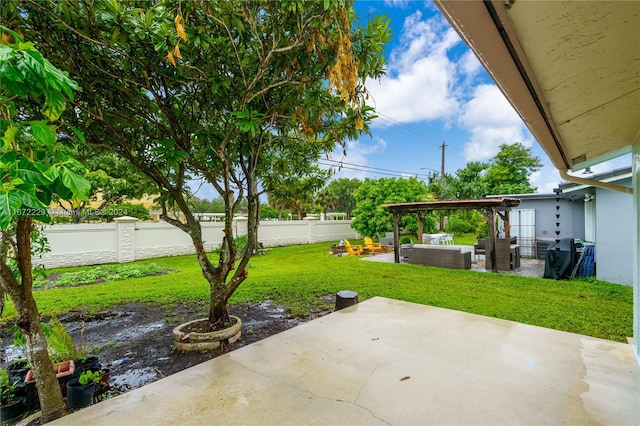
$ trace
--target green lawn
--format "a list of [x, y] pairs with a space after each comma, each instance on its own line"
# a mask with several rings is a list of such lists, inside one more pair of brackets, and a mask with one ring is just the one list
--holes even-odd
[[[258, 302], [268, 298], [287, 307], [292, 315], [306, 315], [329, 306], [319, 297], [346, 289], [356, 291], [360, 301], [376, 296], [380, 296], [510, 320], [624, 342], [632, 333], [632, 287], [586, 280], [558, 281], [501, 274], [432, 268], [415, 265], [362, 261], [355, 257], [337, 257], [328, 255], [330, 243], [319, 244], [270, 248], [267, 255], [254, 257], [249, 266], [249, 276], [232, 298], [230, 303]], [[165, 275], [151, 276], [77, 287], [57, 288], [36, 291], [35, 296], [42, 316], [58, 315], [81, 308], [97, 311], [117, 304], [137, 301], [167, 304], [180, 301], [204, 303], [208, 296], [208, 285], [204, 280], [194, 256], [180, 256], [135, 262], [138, 266], [151, 263], [174, 271]], [[13, 306], [9, 302], [2, 319], [7, 322], [16, 314]], [[54, 272], [91, 270], [91, 267], [59, 269]]]

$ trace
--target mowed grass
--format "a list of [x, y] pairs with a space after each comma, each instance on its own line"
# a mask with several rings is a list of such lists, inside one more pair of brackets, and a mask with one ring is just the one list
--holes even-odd
[[[632, 334], [632, 287], [591, 280], [558, 281], [501, 274], [433, 268], [414, 265], [363, 261], [356, 257], [328, 256], [330, 243], [269, 248], [267, 255], [253, 257], [248, 268], [249, 276], [232, 297], [230, 303], [258, 302], [268, 299], [285, 306], [291, 315], [302, 316], [331, 307], [321, 297], [343, 290], [357, 291], [360, 301], [379, 296], [472, 313], [623, 342]], [[179, 256], [135, 262], [140, 264], [153, 263], [175, 271], [165, 275], [151, 276], [77, 287], [47, 289], [34, 292], [42, 316], [60, 315], [71, 310], [85, 309], [95, 311], [130, 302], [148, 302], [169, 305], [179, 302], [206, 305], [210, 288], [203, 278], [195, 256]], [[2, 321], [7, 324], [16, 314], [10, 301], [6, 306]], [[79, 272], [92, 267], [65, 268]]]

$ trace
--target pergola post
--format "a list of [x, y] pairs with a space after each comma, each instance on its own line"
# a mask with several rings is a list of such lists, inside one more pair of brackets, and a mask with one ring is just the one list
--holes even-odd
[[423, 242], [422, 233], [423, 235], [423, 229], [422, 216], [418, 211], [417, 216], [417, 234], [418, 232], [417, 238], [418, 244], [422, 244]]
[[510, 239], [510, 226], [509, 211], [507, 210], [508, 211], [498, 212], [500, 211], [497, 212], [503, 221], [505, 226], [505, 237], [506, 239]]
[[488, 219], [488, 245], [487, 250], [491, 263], [492, 269], [491, 267], [492, 272], [497, 272], [496, 244], [496, 240], [495, 219], [496, 211], [494, 208], [490, 208], [488, 214], [487, 221]]
[[[490, 207], [485, 210], [479, 210], [487, 222], [488, 226], [488, 232], [487, 243], [485, 248], [486, 252], [485, 256], [486, 260], [490, 260], [491, 264], [491, 268], [492, 272], [497, 272], [496, 251], [496, 245], [495, 218], [496, 211], [494, 207]], [[486, 262], [485, 267], [486, 269]]]
[[393, 222], [394, 244], [394, 263], [400, 263], [399, 242], [399, 223], [401, 216], [401, 212], [393, 212]]

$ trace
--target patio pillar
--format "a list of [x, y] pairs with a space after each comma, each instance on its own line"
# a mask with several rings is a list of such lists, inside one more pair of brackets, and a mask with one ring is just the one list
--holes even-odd
[[633, 318], [633, 347], [636, 360], [640, 365], [640, 263], [637, 258], [640, 254], [640, 158], [640, 139], [632, 147], [632, 170], [633, 200], [634, 212], [635, 220], [632, 221], [631, 228], [633, 244]]

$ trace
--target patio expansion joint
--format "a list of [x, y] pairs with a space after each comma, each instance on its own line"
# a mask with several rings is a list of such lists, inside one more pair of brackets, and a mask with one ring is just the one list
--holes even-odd
[[368, 413], [372, 417], [381, 422], [388, 425], [392, 424], [378, 416], [370, 409], [360, 405], [356, 402], [359, 398], [362, 390], [367, 384], [374, 372], [379, 366], [373, 369], [369, 377], [359, 391], [353, 401], [346, 400], [341, 398], [331, 398], [319, 395], [307, 389], [304, 389], [289, 382], [282, 380], [249, 367], [237, 360], [234, 360], [237, 364], [248, 371], [269, 379], [289, 388], [293, 389], [298, 392], [308, 395], [312, 398], [320, 400], [331, 401], [352, 405]]

